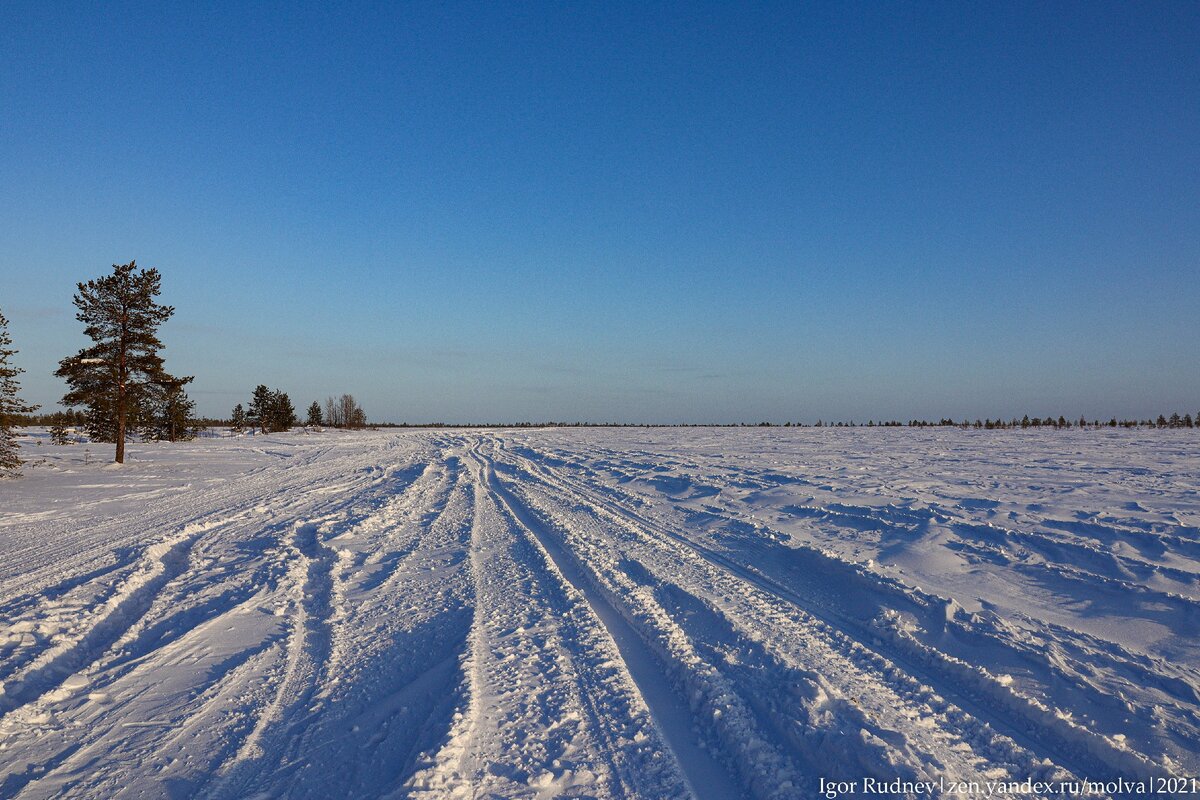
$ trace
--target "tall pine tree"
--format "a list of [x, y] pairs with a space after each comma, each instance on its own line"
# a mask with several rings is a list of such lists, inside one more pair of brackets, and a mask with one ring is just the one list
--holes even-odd
[[156, 390], [177, 383], [181, 385], [191, 378], [176, 378], [165, 372], [159, 352], [163, 346], [157, 335], [157, 328], [174, 314], [174, 308], [154, 302], [160, 291], [161, 276], [156, 269], [138, 270], [135, 261], [125, 265], [114, 265], [112, 274], [79, 285], [73, 301], [78, 310], [76, 318], [86, 326], [84, 332], [95, 343], [62, 360], [55, 374], [65, 379], [70, 389], [61, 402], [66, 406], [87, 406], [89, 432], [115, 442], [115, 462], [124, 463], [126, 437], [132, 426], [150, 414], [148, 406]]
[[7, 330], [7, 319], [0, 312], [0, 477], [9, 476], [18, 476], [20, 467], [23, 462], [19, 455], [19, 449], [15, 440], [14, 415], [29, 413], [36, 410], [37, 406], [27, 404], [19, 398], [20, 384], [17, 378], [24, 370], [10, 364], [10, 358], [18, 352], [11, 346], [12, 342]]

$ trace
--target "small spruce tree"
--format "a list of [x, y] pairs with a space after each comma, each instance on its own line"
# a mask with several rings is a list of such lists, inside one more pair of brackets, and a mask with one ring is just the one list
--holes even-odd
[[297, 424], [297, 417], [293, 406], [287, 393], [280, 391], [272, 392], [270, 406], [270, 430], [278, 432], [287, 431]]
[[232, 429], [238, 432], [243, 431], [247, 424], [247, 415], [242, 404], [236, 404], [231, 413], [230, 421]]
[[271, 389], [261, 384], [255, 388], [248, 411], [248, 417], [263, 433], [287, 431], [297, 424], [298, 420], [294, 408], [287, 393]]
[[267, 433], [271, 425], [273, 397], [273, 393], [266, 385], [260, 384], [254, 389], [248, 409], [248, 417], [263, 433]]
[[308, 426], [319, 427], [323, 425], [322, 410], [319, 402], [313, 401], [308, 410], [306, 423]]
[[66, 445], [70, 442], [64, 418], [60, 415], [55, 415], [54, 421], [49, 429], [49, 433], [52, 444], [57, 445]]
[[140, 428], [144, 437], [151, 440], [174, 442], [195, 439], [195, 433], [190, 424], [196, 403], [190, 399], [183, 387], [192, 380], [191, 377], [156, 386], [146, 406]]

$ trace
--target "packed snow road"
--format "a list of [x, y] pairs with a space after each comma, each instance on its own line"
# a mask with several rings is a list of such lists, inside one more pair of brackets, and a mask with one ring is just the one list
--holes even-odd
[[416, 797], [783, 798], [820, 796], [823, 781], [853, 781], [860, 796], [871, 779], [900, 795], [952, 794], [965, 781], [983, 796], [1027, 780], [1025, 797], [1070, 794], [1085, 779], [1183, 793], [1200, 770], [1200, 439], [1190, 431], [1002, 431], [850, 429], [561, 429], [284, 434], [134, 448], [124, 468], [84, 462], [83, 446], [27, 446], [26, 478], [0, 484], [0, 797]]

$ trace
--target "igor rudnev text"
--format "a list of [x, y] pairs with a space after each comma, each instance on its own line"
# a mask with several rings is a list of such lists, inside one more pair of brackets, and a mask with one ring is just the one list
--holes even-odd
[[827, 800], [848, 796], [885, 795], [931, 796], [937, 795], [984, 796], [1048, 796], [1068, 797], [1083, 796], [1200, 794], [1200, 777], [1164, 777], [1145, 780], [1114, 779], [1108, 780], [1093, 780], [1087, 779], [1056, 781], [1032, 780], [974, 780], [958, 781], [944, 777], [933, 780], [883, 779], [866, 777], [852, 780], [820, 779], [819, 794]]

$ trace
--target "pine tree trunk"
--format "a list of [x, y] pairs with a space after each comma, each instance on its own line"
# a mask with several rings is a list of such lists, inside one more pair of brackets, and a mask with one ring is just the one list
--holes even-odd
[[125, 395], [124, 385], [118, 387], [117, 419], [116, 440], [115, 463], [124, 464], [124, 453], [126, 422]]
[[127, 311], [122, 318], [122, 329], [119, 348], [117, 407], [117, 424], [115, 462], [122, 465], [124, 461], [126, 418], [126, 341]]
[[115, 463], [124, 464], [124, 451], [126, 420], [123, 405], [118, 411], [116, 439]]

